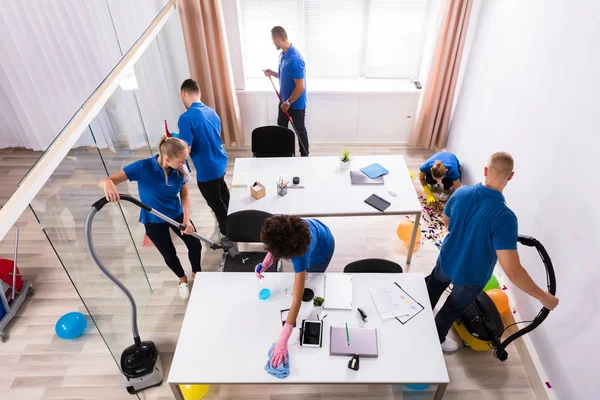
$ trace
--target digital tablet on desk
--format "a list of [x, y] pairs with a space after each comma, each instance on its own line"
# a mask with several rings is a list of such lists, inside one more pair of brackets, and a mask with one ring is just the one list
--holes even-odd
[[375, 194], [370, 195], [365, 201], [365, 203], [366, 203], [380, 211], [383, 212], [389, 207], [390, 207], [391, 203], [390, 202]]

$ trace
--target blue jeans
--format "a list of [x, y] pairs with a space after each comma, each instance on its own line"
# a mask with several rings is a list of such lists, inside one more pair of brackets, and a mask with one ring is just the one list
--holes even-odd
[[311, 263], [308, 270], [306, 271], [309, 273], [321, 273], [325, 272], [332, 258], [333, 254], [335, 250], [335, 241], [332, 237], [332, 250], [331, 254], [327, 259], [325, 262], [319, 263]]
[[[467, 307], [475, 300], [482, 290], [484, 286], [476, 285], [460, 286], [454, 285], [450, 295], [436, 316], [435, 321], [440, 343], [444, 342], [447, 334], [454, 321], [463, 314]], [[436, 265], [431, 274], [426, 279], [426, 283], [432, 309], [433, 309], [439, 300], [442, 294], [451, 283], [451, 279], [442, 272], [440, 258], [438, 257]]]

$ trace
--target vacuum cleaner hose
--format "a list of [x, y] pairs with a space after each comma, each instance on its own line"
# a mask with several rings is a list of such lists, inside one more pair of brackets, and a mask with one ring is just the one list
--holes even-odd
[[132, 315], [132, 330], [136, 346], [141, 346], [141, 342], [138, 329], [137, 318], [137, 309], [135, 301], [131, 293], [124, 284], [109, 271], [102, 263], [99, 259], [94, 246], [91, 235], [92, 229], [93, 219], [95, 215], [108, 201], [104, 198], [93, 204], [85, 220], [84, 233], [84, 240], [90, 257], [94, 263], [108, 279], [110, 279], [126, 296], [130, 302]]
[[[547, 280], [548, 290], [552, 295], [556, 295], [556, 278], [552, 262], [549, 255], [544, 247], [537, 239], [528, 236], [520, 235], [518, 237], [518, 242], [529, 247], [535, 247], [539, 254], [545, 266], [547, 273]], [[550, 312], [551, 311], [544, 307], [529, 325], [521, 329], [510, 336], [496, 347], [494, 354], [495, 357], [501, 361], [505, 361], [508, 357], [508, 353], [506, 351], [506, 347], [515, 340], [524, 335], [530, 332], [536, 328], [546, 319]]]

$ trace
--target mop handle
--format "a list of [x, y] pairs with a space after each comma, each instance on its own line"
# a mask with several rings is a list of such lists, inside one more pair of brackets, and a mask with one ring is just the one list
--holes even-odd
[[[297, 130], [289, 113], [286, 110], [285, 114], [287, 117], [298, 139], [300, 145], [306, 154], [308, 154], [308, 153], [304, 145], [297, 132]], [[271, 76], [268, 76], [269, 79], [280, 102], [282, 104], [284, 103], [273, 81]]]
[[[273, 81], [271, 76], [268, 76], [269, 79], [279, 100], [282, 105], [284, 102], [281, 97]], [[293, 124], [290, 114], [286, 110], [285, 114], [290, 122]]]
[[13, 261], [14, 264], [13, 269], [13, 279], [11, 291], [11, 300], [14, 301], [15, 297], [16, 289], [17, 267], [18, 248], [19, 244], [19, 229], [17, 225], [16, 224], [12, 226], [15, 228], [15, 241]]

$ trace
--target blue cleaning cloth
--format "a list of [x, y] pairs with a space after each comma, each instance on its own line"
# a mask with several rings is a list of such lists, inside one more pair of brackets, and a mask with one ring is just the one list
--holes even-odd
[[389, 171], [377, 163], [375, 163], [365, 167], [361, 168], [360, 170], [371, 179], [375, 179], [380, 176], [385, 175], [389, 173]]
[[272, 356], [272, 352], [275, 345], [274, 342], [269, 350], [268, 355], [268, 360], [264, 368], [266, 372], [275, 377], [281, 379], [288, 377], [290, 373], [289, 364], [289, 352], [285, 352], [288, 360], [288, 364], [283, 362], [277, 367], [271, 367], [270, 362]]

